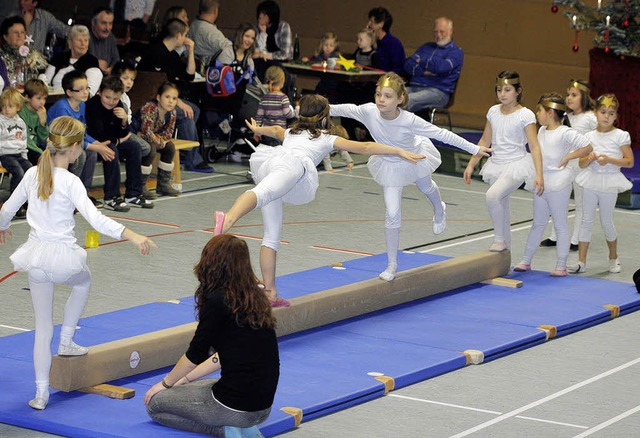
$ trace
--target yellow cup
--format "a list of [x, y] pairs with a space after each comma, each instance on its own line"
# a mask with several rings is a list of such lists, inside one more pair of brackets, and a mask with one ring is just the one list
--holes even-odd
[[99, 236], [100, 236], [99, 232], [98, 232], [94, 230], [90, 230], [86, 232], [86, 247], [89, 248], [95, 248], [99, 247]]

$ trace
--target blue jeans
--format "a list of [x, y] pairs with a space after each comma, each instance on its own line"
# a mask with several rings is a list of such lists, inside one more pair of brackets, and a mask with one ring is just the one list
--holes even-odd
[[428, 107], [445, 107], [449, 101], [450, 95], [443, 91], [435, 88], [416, 86], [408, 86], [407, 90], [409, 97], [409, 104], [407, 110], [414, 113]]
[[[190, 106], [193, 110], [194, 114], [193, 120], [188, 118], [183, 110], [176, 106], [176, 118], [177, 138], [186, 140], [199, 141], [198, 130], [196, 124], [200, 115], [200, 110], [198, 106], [184, 99], [183, 102]], [[192, 168], [203, 162], [204, 160], [200, 154], [198, 148], [193, 148], [185, 154], [185, 168]]]
[[0, 160], [3, 167], [9, 172], [11, 176], [9, 189], [12, 194], [13, 192], [23, 178], [26, 171], [32, 166], [30, 162], [20, 154], [7, 154], [0, 156]]
[[142, 142], [146, 144], [148, 152], [150, 149], [149, 145], [137, 136], [131, 133], [130, 138], [116, 146], [114, 143], [109, 144], [115, 155], [114, 159], [110, 161], [103, 161], [105, 183], [104, 186], [104, 199], [110, 199], [120, 195], [120, 160], [124, 160], [126, 172], [125, 191], [125, 198], [131, 198], [139, 196], [142, 192], [141, 160], [143, 147]]
[[223, 436], [223, 426], [230, 426], [244, 428], [250, 427], [263, 422], [268, 418], [271, 408], [253, 412], [245, 412], [233, 410], [218, 402], [213, 396], [211, 388], [218, 379], [203, 379], [184, 385], [161, 391], [154, 395], [147, 407], [147, 412], [153, 420], [163, 425], [177, 429], [217, 436]]

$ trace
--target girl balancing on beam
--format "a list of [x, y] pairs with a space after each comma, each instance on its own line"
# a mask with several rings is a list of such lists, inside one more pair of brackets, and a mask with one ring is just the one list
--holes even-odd
[[256, 208], [260, 208], [262, 213], [264, 233], [260, 254], [260, 264], [264, 285], [272, 306], [287, 307], [290, 302], [278, 296], [275, 283], [276, 269], [276, 257], [280, 242], [283, 219], [283, 203], [298, 205], [309, 203], [314, 199], [319, 184], [316, 167], [333, 148], [341, 149], [360, 154], [371, 155], [394, 155], [414, 163], [426, 157], [403, 149], [372, 142], [355, 142], [334, 135], [329, 116], [329, 105], [327, 99], [318, 95], [305, 95], [300, 102], [300, 119], [289, 130], [276, 126], [259, 127], [253, 119], [246, 124], [255, 134], [273, 137], [282, 141], [282, 146], [278, 147], [260, 146], [250, 159], [251, 171], [257, 186], [239, 196], [229, 211], [225, 213], [217, 211], [215, 215], [215, 234], [225, 233], [242, 217]]

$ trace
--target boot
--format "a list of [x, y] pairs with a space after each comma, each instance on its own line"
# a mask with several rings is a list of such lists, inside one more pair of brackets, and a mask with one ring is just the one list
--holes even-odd
[[147, 187], [147, 183], [152, 167], [153, 166], [141, 166], [142, 168], [142, 195], [147, 199], [154, 199], [158, 198], [156, 193], [150, 191]]
[[160, 161], [158, 164], [158, 180], [156, 190], [157, 195], [175, 196], [179, 196], [181, 192], [175, 189], [171, 185], [171, 172], [175, 163], [167, 163]]

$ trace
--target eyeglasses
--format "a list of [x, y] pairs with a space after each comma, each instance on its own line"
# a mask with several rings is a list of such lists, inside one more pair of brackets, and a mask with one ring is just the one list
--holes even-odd
[[87, 88], [74, 89], [70, 89], [70, 91], [78, 93], [79, 92], [87, 91], [89, 92], [91, 91], [90, 87], [85, 87]]

